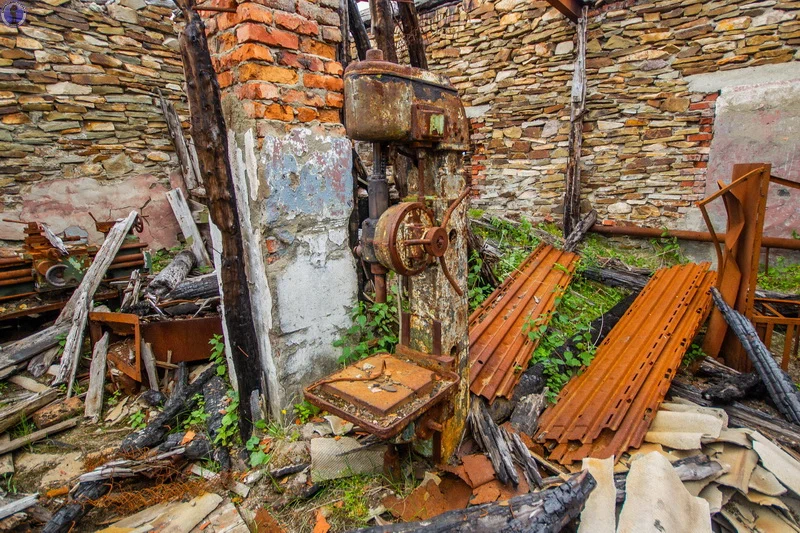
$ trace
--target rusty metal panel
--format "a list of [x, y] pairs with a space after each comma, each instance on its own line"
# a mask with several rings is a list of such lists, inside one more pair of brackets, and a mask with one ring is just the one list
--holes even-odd
[[[800, 301], [794, 300], [783, 300], [764, 298], [755, 298], [752, 321], [761, 339], [771, 351], [772, 337], [775, 326], [781, 326], [785, 327], [783, 352], [782, 353], [781, 368], [787, 372], [792, 355], [797, 358], [800, 347]], [[780, 311], [778, 307], [783, 309], [790, 308], [789, 313], [795, 316], [786, 316], [786, 311]]]
[[678, 266], [660, 270], [652, 278], [620, 321], [601, 344], [592, 363], [584, 373], [570, 381], [558, 397], [557, 403], [542, 414], [536, 439], [553, 447], [549, 458], [565, 464], [587, 457], [604, 458], [618, 456], [627, 449], [639, 445], [668, 389], [689, 344], [705, 318], [710, 308], [710, 291], [716, 276], [709, 269], [709, 263]]
[[[756, 285], [771, 166], [767, 164], [736, 164], [733, 169], [732, 182], [727, 185], [720, 183], [720, 190], [698, 203], [712, 237], [717, 255], [719, 276], [716, 284], [726, 302], [750, 320], [752, 316], [754, 296]], [[703, 347], [705, 353], [715, 357], [722, 353], [728, 365], [740, 371], [746, 372], [752, 369], [750, 362], [736, 336], [731, 332], [718, 309], [712, 311]], [[705, 207], [708, 203], [722, 196], [727, 216], [727, 225], [724, 242], [721, 246]]]
[[471, 316], [469, 321], [470, 353], [470, 372], [471, 392], [492, 401], [498, 396], [510, 396], [522, 372], [528, 365], [530, 358], [538, 343], [530, 339], [526, 333], [526, 325], [533, 321], [546, 326], [556, 305], [556, 299], [569, 283], [575, 269], [578, 255], [559, 250], [549, 245], [540, 245], [520, 266]]

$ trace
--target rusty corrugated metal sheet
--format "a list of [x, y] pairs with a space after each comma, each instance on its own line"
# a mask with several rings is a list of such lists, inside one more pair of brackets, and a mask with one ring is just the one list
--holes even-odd
[[595, 358], [586, 372], [570, 381], [560, 394], [556, 404], [543, 413], [536, 439], [554, 446], [549, 457], [565, 464], [587, 457], [604, 458], [618, 456], [630, 447], [638, 447], [667, 391], [685, 352], [707, 314], [710, 306], [710, 291], [716, 276], [709, 269], [709, 263], [678, 266], [660, 270], [652, 278], [623, 317], [598, 348]]
[[542, 324], [548, 324], [559, 294], [570, 282], [578, 258], [576, 254], [559, 250], [549, 245], [540, 245], [496, 291], [470, 316], [469, 325], [470, 351], [470, 374], [471, 392], [492, 401], [498, 396], [510, 396], [522, 372], [528, 365], [532, 353], [538, 343], [530, 339], [524, 330], [529, 321], [539, 318]]

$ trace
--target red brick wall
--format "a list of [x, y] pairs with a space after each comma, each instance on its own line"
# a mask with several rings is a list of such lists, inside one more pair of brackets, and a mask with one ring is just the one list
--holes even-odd
[[[342, 40], [338, 0], [260, 0], [238, 4], [233, 0], [216, 0], [214, 5], [237, 8], [236, 13], [218, 13], [205, 20], [209, 44], [222, 91], [234, 94], [243, 101], [243, 109], [252, 118], [287, 124], [321, 125], [326, 128], [341, 124], [340, 113], [343, 103], [342, 65], [337, 61], [337, 50]], [[259, 123], [259, 137], [263, 137], [262, 124]], [[264, 126], [275, 127], [275, 122]]]

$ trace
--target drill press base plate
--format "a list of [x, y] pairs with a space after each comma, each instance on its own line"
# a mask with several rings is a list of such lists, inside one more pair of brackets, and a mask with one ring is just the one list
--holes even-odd
[[305, 396], [310, 402], [325, 410], [343, 418], [382, 438], [390, 438], [399, 433], [402, 429], [429, 409], [447, 398], [459, 381], [457, 374], [409, 358], [386, 354], [379, 354], [353, 364], [305, 388]]

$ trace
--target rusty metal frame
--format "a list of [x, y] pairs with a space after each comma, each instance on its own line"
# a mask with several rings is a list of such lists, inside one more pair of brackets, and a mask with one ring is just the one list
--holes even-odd
[[[775, 326], [785, 326], [786, 328], [781, 364], [783, 370], [787, 372], [792, 355], [797, 358], [800, 348], [800, 301], [771, 299], [767, 298], [756, 298], [753, 313], [752, 320], [760, 337], [769, 350], [771, 346], [771, 342]], [[772, 304], [789, 305], [797, 307], [798, 311], [798, 317], [787, 317]]]
[[653, 277], [598, 349], [593, 362], [584, 373], [570, 381], [560, 394], [556, 404], [541, 416], [537, 440], [553, 444], [550, 458], [566, 464], [589, 456], [603, 458], [619, 454], [629, 447], [639, 445], [679, 366], [683, 355], [710, 308], [710, 291], [716, 275], [705, 264], [692, 264], [659, 270]]
[[559, 294], [569, 285], [577, 263], [578, 255], [557, 249], [549, 245], [541, 245], [529, 255], [512, 275], [504, 281], [469, 318], [470, 353], [470, 373], [471, 393], [485, 397], [491, 402], [498, 396], [510, 396], [523, 371], [527, 368], [530, 358], [538, 343], [527, 335], [526, 326], [538, 319], [537, 325], [548, 325]]
[[[731, 184], [718, 183], [720, 190], [697, 203], [709, 230], [717, 257], [717, 268], [718, 272], [717, 287], [728, 304], [749, 319], [753, 320], [755, 294], [762, 242], [768, 190], [770, 182], [789, 187], [800, 188], [800, 183], [770, 175], [771, 165], [758, 163], [734, 165]], [[703, 348], [706, 353], [715, 357], [722, 353], [728, 365], [740, 371], [751, 371], [751, 364], [737, 338], [731, 333], [719, 310], [714, 309], [710, 318]], [[727, 215], [727, 228], [724, 238], [724, 247], [716, 233], [705, 205], [721, 197], [724, 202]]]
[[[433, 372], [439, 381], [448, 382], [448, 384], [442, 387], [419, 407], [403, 416], [398, 416], [390, 424], [382, 425], [374, 422], [375, 419], [382, 418], [372, 414], [372, 420], [357, 416], [331, 402], [326, 396], [333, 397], [333, 395], [324, 393], [320, 390], [328, 378], [322, 379], [310, 385], [304, 389], [304, 396], [311, 403], [332, 414], [349, 421], [381, 439], [389, 439], [399, 434], [412, 422], [447, 400], [453, 395], [460, 381], [460, 377], [455, 372], [445, 369], [429, 357], [415, 357], [405, 354], [392, 356], [399, 360], [414, 364]], [[395, 416], [390, 413], [386, 418]]]

